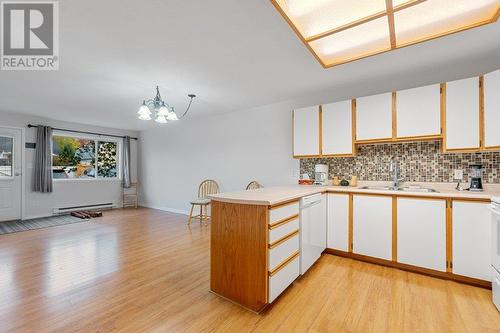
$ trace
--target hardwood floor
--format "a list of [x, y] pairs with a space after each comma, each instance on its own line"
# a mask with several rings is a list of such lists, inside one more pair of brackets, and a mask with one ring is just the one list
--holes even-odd
[[0, 236], [0, 332], [7, 332], [225, 332], [463, 332], [500, 332], [500, 315], [490, 301], [492, 293], [488, 290], [325, 254], [315, 266], [262, 315], [256, 315], [220, 298], [209, 292], [209, 227], [200, 227], [196, 221], [189, 230], [185, 216], [147, 209], [106, 211], [105, 217], [82, 223]]

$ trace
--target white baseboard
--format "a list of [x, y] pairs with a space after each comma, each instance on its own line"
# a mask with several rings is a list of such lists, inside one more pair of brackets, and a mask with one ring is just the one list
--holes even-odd
[[187, 211], [177, 209], [163, 206], [154, 205], [146, 203], [139, 203], [140, 206], [153, 209], [156, 209], [169, 212], [185, 215], [189, 215], [189, 212]]

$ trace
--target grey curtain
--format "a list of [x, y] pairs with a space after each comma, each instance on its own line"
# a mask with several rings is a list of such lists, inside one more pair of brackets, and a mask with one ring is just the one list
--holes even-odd
[[122, 160], [123, 186], [125, 188], [130, 188], [131, 186], [130, 164], [130, 138], [131, 137], [127, 136], [123, 138], [123, 156]]
[[37, 129], [36, 146], [34, 164], [34, 172], [33, 191], [45, 193], [49, 193], [53, 192], [52, 179], [52, 128], [47, 126], [38, 126]]

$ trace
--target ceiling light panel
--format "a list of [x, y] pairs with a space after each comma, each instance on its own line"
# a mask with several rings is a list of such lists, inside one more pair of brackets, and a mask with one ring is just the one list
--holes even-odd
[[383, 17], [328, 36], [308, 43], [314, 51], [324, 62], [329, 64], [344, 63], [349, 61], [390, 50], [391, 46], [389, 30], [386, 16]]
[[431, 39], [497, 21], [500, 15], [500, 0], [270, 0], [276, 8], [325, 68]]
[[352, 1], [340, 0], [278, 0], [280, 7], [284, 10], [286, 14], [299, 30], [303, 37], [307, 39], [326, 32], [385, 11], [386, 7], [385, 0], [356, 0]]
[[394, 15], [397, 46], [403, 46], [447, 34], [489, 21], [493, 18], [499, 7], [499, 0], [427, 0], [421, 4], [396, 12]]

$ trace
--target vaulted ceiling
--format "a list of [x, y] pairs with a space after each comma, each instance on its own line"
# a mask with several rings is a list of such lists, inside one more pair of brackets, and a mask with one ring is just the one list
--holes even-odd
[[188, 102], [187, 94], [192, 92], [198, 95], [189, 116], [193, 117], [233, 111], [293, 99], [299, 107], [306, 103], [320, 103], [471, 76], [500, 68], [500, 22], [330, 68], [325, 70], [308, 51], [269, 1], [257, 0], [236, 1], [232, 0], [144, 0], [138, 1], [108, 0], [60, 1], [60, 70], [51, 72], [0, 72], [0, 111], [25, 113], [63, 120], [128, 129], [142, 129], [160, 124], [139, 121], [135, 114], [142, 100], [154, 96], [154, 86], [160, 85], [163, 97], [181, 112]]

